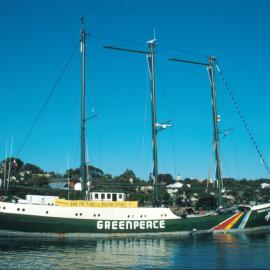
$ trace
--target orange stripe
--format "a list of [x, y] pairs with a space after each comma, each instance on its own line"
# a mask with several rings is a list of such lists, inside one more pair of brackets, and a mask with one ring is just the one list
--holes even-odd
[[213, 228], [213, 230], [217, 230], [228, 229], [232, 227], [241, 216], [242, 216], [243, 212], [239, 212], [228, 219], [219, 224]]
[[234, 220], [228, 225], [224, 228], [227, 230], [228, 229], [231, 229], [236, 222], [241, 218], [244, 213], [242, 212], [240, 212], [238, 216], [236, 216]]

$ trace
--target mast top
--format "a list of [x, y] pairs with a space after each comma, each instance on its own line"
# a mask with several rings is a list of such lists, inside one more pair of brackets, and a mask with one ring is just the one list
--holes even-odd
[[208, 58], [210, 66], [211, 65], [216, 64], [216, 57], [214, 56], [209, 56]]
[[154, 39], [147, 41], [146, 44], [150, 47], [154, 47], [156, 45], [156, 41], [157, 41], [155, 37]]
[[85, 21], [83, 16], [80, 17], [81, 23], [81, 32], [82, 34], [85, 30], [84, 25], [85, 25]]

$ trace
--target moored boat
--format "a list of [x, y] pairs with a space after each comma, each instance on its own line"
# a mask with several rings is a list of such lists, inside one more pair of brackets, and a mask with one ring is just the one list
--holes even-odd
[[[81, 172], [83, 200], [76, 201], [47, 198], [43, 196], [45, 200], [33, 201], [21, 201], [13, 198], [0, 202], [0, 229], [3, 234], [11, 233], [17, 235], [23, 234], [36, 236], [37, 234], [46, 235], [77, 235], [82, 236], [93, 235], [154, 234], [171, 234], [210, 233], [265, 229], [270, 228], [270, 203], [254, 206], [241, 206], [230, 211], [212, 211], [204, 213], [181, 215], [177, 215], [169, 208], [160, 206], [158, 195], [157, 133], [161, 125], [156, 120], [155, 87], [154, 57], [155, 39], [147, 42], [150, 51], [132, 51], [138, 53], [145, 54], [148, 58], [151, 76], [151, 89], [153, 157], [153, 170], [152, 177], [154, 185], [154, 205], [150, 207], [139, 206], [137, 202], [132, 201], [120, 200], [120, 196], [111, 194], [109, 198], [107, 193], [102, 197], [95, 199], [93, 192], [86, 191], [85, 135], [85, 111], [84, 107], [85, 101], [85, 49], [86, 35], [82, 19], [81, 36], [82, 60], [82, 107], [81, 130]], [[221, 174], [219, 156], [219, 145], [217, 125], [217, 114], [215, 96], [213, 65], [214, 58], [210, 57], [208, 67], [211, 80], [211, 86], [213, 110], [214, 135], [217, 166], [219, 206], [222, 207], [221, 196]], [[131, 51], [126, 49], [110, 47], [112, 49]]]

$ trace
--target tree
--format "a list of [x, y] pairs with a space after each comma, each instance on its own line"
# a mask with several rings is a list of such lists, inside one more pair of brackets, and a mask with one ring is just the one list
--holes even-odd
[[[7, 171], [9, 170], [9, 166], [10, 166], [11, 172], [12, 175], [16, 174], [21, 171], [22, 168], [24, 164], [24, 162], [18, 158], [12, 157], [11, 158], [7, 158], [6, 160], [1, 161], [1, 167], [4, 168], [2, 169]], [[6, 164], [6, 169], [5, 167]]]
[[216, 209], [217, 205], [217, 201], [215, 197], [215, 196], [212, 195], [207, 193], [203, 193], [199, 199], [197, 203], [197, 207], [199, 208], [210, 209], [208, 208], [212, 209]]
[[29, 171], [33, 174], [44, 174], [44, 172], [41, 168], [36, 165], [30, 163], [26, 163], [22, 168], [23, 171]]
[[[102, 170], [94, 166], [90, 165], [87, 166], [88, 170], [88, 175], [93, 179], [98, 178], [103, 176], [104, 174]], [[65, 177], [70, 176], [68, 177], [73, 178], [78, 179], [80, 176], [80, 168], [77, 168], [73, 169], [71, 168], [67, 170], [64, 176]]]
[[159, 183], [167, 185], [174, 183], [174, 180], [171, 174], [167, 173], [168, 174], [159, 174], [158, 177], [158, 183]]
[[49, 178], [45, 176], [39, 176], [41, 177], [35, 176], [34, 176], [25, 183], [27, 186], [40, 187], [47, 187], [49, 183]]
[[131, 183], [130, 182], [132, 178], [133, 183], [136, 182], [140, 181], [139, 178], [137, 178], [135, 174], [132, 170], [128, 169], [126, 169], [125, 172], [120, 175], [115, 177], [113, 180], [115, 182]]

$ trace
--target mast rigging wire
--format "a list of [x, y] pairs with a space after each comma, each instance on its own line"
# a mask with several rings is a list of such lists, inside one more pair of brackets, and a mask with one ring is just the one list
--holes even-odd
[[245, 128], [248, 134], [250, 139], [256, 150], [260, 158], [260, 159], [268, 174], [270, 177], [270, 168], [260, 149], [257, 144], [253, 135], [243, 115], [237, 102], [236, 101], [226, 79], [225, 78], [224, 74], [221, 70], [217, 63], [216, 64], [215, 66], [218, 72], [221, 77], [223, 83], [226, 89], [239, 116], [241, 121]]
[[31, 126], [23, 140], [16, 154], [16, 156], [20, 156], [19, 155], [23, 149], [32, 132], [39, 120], [47, 105], [55, 91], [62, 79], [73, 57], [74, 56], [79, 44], [80, 44], [78, 41], [70, 56], [64, 66], [60, 74], [54, 84], [48, 95], [36, 116]]

